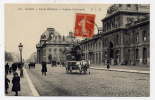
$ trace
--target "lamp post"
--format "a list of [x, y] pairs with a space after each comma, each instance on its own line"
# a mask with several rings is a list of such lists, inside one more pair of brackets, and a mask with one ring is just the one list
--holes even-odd
[[18, 46], [19, 47], [20, 55], [21, 65], [22, 63], [22, 52], [23, 46], [21, 42]]
[[22, 52], [23, 46], [21, 42], [18, 46], [19, 47], [20, 55], [21, 62], [20, 65], [20, 77], [23, 77], [23, 70], [22, 65], [23, 67], [22, 60]]

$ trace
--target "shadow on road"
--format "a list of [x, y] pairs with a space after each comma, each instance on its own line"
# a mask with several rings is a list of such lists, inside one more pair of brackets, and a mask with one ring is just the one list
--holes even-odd
[[71, 72], [65, 74], [77, 75], [90, 75], [88, 73], [84, 73], [74, 72], [69, 73]]

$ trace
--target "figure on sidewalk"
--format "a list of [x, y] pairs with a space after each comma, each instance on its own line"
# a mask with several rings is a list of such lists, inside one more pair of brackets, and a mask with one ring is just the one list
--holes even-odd
[[10, 81], [7, 77], [7, 75], [5, 75], [5, 93], [8, 94], [8, 90], [10, 82]]
[[17, 64], [15, 63], [12, 64], [12, 69], [13, 73], [16, 72], [17, 68]]
[[110, 64], [107, 64], [107, 68], [109, 71], [110, 67]]
[[46, 62], [42, 62], [42, 70], [41, 71], [43, 76], [44, 74], [46, 76], [47, 69]]
[[17, 72], [15, 72], [13, 77], [12, 82], [13, 86], [12, 87], [12, 91], [15, 92], [15, 96], [18, 96], [18, 91], [20, 91], [20, 77], [19, 77]]
[[5, 72], [7, 76], [9, 72], [9, 64], [7, 62], [5, 66]]
[[12, 72], [12, 67], [10, 66], [9, 70], [9, 74], [13, 73]]
[[110, 67], [110, 60], [107, 60], [107, 68], [109, 71]]

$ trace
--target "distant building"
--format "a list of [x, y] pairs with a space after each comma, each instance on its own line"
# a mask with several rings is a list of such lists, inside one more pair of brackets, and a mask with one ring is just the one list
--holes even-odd
[[102, 20], [102, 30], [101, 34], [99, 34], [95, 35], [92, 39], [86, 39], [81, 41], [80, 45], [83, 51], [85, 59], [90, 59], [91, 63], [94, 64], [100, 64], [105, 65], [109, 60], [111, 65], [119, 65], [123, 64], [128, 65], [149, 65], [150, 61], [150, 37], [149, 39], [150, 33], [150, 21], [149, 16], [150, 18], [149, 11], [149, 5], [143, 4], [114, 4], [107, 10], [107, 14], [105, 18], [103, 19]]
[[37, 63], [40, 63], [44, 61], [44, 62], [51, 63], [53, 61], [59, 62], [63, 62], [65, 60], [64, 53], [63, 55], [65, 48], [73, 46], [71, 45], [77, 42], [76, 41], [74, 37], [72, 35], [74, 34], [71, 32], [69, 32], [69, 35], [65, 36], [60, 34], [57, 32], [56, 32], [54, 28], [47, 28], [47, 30], [41, 35], [39, 43], [36, 45], [37, 51]]
[[38, 53], [34, 52], [30, 55], [29, 59], [27, 59], [27, 62], [35, 62], [36, 64], [37, 60], [37, 54]]

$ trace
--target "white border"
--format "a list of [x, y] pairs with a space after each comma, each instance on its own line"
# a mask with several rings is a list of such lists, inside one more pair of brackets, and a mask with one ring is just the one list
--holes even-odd
[[[97, 0], [99, 1], [95, 0], [1, 0], [0, 3], [0, 39], [0, 75], [0, 99], [3, 100], [9, 100], [7, 99], [15, 100], [20, 99], [24, 100], [28, 99], [35, 100], [56, 100], [54, 99], [61, 100], [59, 99], [68, 100], [80, 100], [78, 99], [85, 100], [104, 100], [102, 99], [110, 100], [114, 100], [112, 99], [118, 100], [123, 99], [121, 100], [128, 99], [132, 99], [148, 100], [152, 99], [153, 100], [155, 99], [155, 90], [154, 92], [155, 84], [154, 78], [155, 76], [155, 70], [154, 72], [155, 63], [154, 58], [155, 60], [155, 33], [153, 29], [155, 28], [155, 2], [152, 1], [154, 0]], [[122, 4], [129, 3], [141, 3], [150, 4], [151, 8], [150, 13], [151, 13], [150, 26], [150, 68], [151, 72], [150, 79], [150, 91], [151, 89], [150, 96], [152, 97], [142, 97], [138, 98], [132, 97], [26, 97], [26, 99], [23, 95], [23, 97], [8, 97], [4, 96], [4, 60], [5, 41], [4, 22], [4, 3], [114, 3], [124, 3]]]

